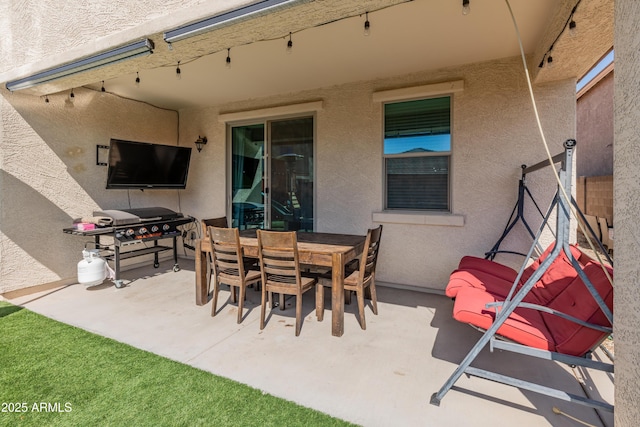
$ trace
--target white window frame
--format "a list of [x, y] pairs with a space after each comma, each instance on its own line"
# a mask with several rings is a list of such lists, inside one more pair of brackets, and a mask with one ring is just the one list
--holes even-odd
[[[383, 223], [393, 223], [423, 225], [458, 226], [464, 226], [464, 216], [453, 213], [453, 190], [452, 186], [453, 166], [452, 156], [453, 148], [453, 119], [452, 122], [452, 146], [449, 154], [449, 212], [424, 210], [416, 211], [396, 209], [373, 213], [372, 218], [374, 222]], [[453, 105], [456, 93], [462, 92], [464, 88], [464, 80], [453, 81], [405, 88], [379, 91], [373, 93], [372, 101], [383, 105], [384, 103], [410, 101], [412, 100], [445, 96], [451, 96], [451, 113], [453, 118]], [[384, 206], [386, 206], [386, 160], [387, 156], [383, 155], [382, 163], [384, 180], [383, 191], [384, 191], [383, 200]], [[381, 138], [384, 145], [384, 108], [381, 108], [382, 119]], [[444, 155], [446, 153], [437, 153]]]

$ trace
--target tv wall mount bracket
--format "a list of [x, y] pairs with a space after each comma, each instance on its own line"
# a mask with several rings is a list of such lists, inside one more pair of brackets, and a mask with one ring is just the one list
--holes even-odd
[[[101, 150], [109, 150], [110, 146], [106, 145], [96, 145], [96, 165], [99, 166], [106, 166], [109, 164], [105, 161], [101, 161], [101, 154]], [[102, 159], [104, 159], [103, 155]]]

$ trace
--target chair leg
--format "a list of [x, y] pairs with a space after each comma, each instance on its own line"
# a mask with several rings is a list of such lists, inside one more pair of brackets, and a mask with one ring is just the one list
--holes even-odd
[[344, 291], [345, 304], [351, 304], [351, 291], [347, 290]]
[[[264, 329], [266, 305], [267, 303], [267, 295], [266, 286], [263, 285], [262, 289], [261, 308], [260, 326], [260, 330]], [[271, 300], [271, 293], [269, 293], [269, 300]]]
[[324, 311], [324, 288], [320, 283], [316, 284], [316, 312], [317, 320], [319, 321], [323, 321]]
[[235, 303], [237, 302], [236, 289], [234, 286], [230, 286], [231, 299], [233, 303]]
[[216, 314], [217, 303], [219, 290], [220, 285], [216, 279], [214, 282], [213, 280], [213, 293], [212, 304], [211, 315], [213, 318]]
[[364, 289], [358, 289], [356, 292], [360, 322], [360, 325], [363, 330], [366, 330], [366, 326], [364, 310]]
[[374, 281], [372, 281], [369, 287], [371, 298], [373, 312], [376, 316], [378, 314], [377, 303], [377, 295]]
[[240, 286], [239, 289], [238, 311], [238, 314], [237, 323], [240, 324], [242, 320], [243, 312], [243, 306], [245, 298], [246, 290], [246, 286]]
[[279, 296], [279, 304], [280, 310], [285, 310], [285, 295], [282, 293], [280, 293]]
[[296, 317], [295, 336], [299, 336], [301, 328], [302, 306], [302, 296], [303, 295], [300, 294], [296, 295]]

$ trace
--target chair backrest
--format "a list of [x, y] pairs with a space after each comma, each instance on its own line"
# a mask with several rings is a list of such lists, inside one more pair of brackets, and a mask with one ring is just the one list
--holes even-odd
[[207, 230], [211, 240], [213, 268], [216, 276], [222, 279], [232, 279], [244, 281], [245, 273], [243, 262], [243, 252], [240, 243], [239, 236], [239, 232], [237, 228], [225, 228], [209, 226]]
[[228, 226], [227, 218], [225, 217], [218, 217], [220, 218], [202, 219], [201, 222], [203, 234], [203, 238], [208, 236], [208, 232], [207, 227], [212, 226], [222, 228], [227, 228]]
[[259, 257], [263, 280], [263, 284], [281, 286], [299, 287], [301, 283], [301, 277], [299, 267], [297, 240], [296, 232], [275, 232], [271, 231], [257, 230]]
[[363, 282], [374, 278], [378, 255], [380, 246], [381, 236], [383, 226], [381, 224], [379, 227], [368, 230], [364, 248], [362, 256], [360, 260], [360, 271], [358, 280]]

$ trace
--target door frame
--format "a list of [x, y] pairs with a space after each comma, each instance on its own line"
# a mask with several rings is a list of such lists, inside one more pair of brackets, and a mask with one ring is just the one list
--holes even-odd
[[312, 176], [314, 185], [313, 190], [313, 231], [316, 231], [317, 221], [317, 146], [318, 141], [317, 136], [317, 117], [316, 110], [311, 111], [299, 112], [289, 114], [269, 116], [260, 116], [253, 119], [250, 116], [238, 121], [225, 121], [226, 159], [226, 186], [226, 213], [231, 225], [233, 212], [232, 206], [233, 198], [233, 190], [232, 186], [233, 172], [232, 155], [233, 151], [232, 142], [232, 128], [246, 126], [263, 124], [264, 128], [264, 142], [265, 146], [263, 152], [263, 180], [265, 188], [269, 189], [267, 196], [263, 198], [264, 202], [264, 225], [266, 229], [271, 226], [271, 162], [270, 158], [271, 154], [271, 122], [299, 118], [312, 118], [313, 146], [313, 172]]

